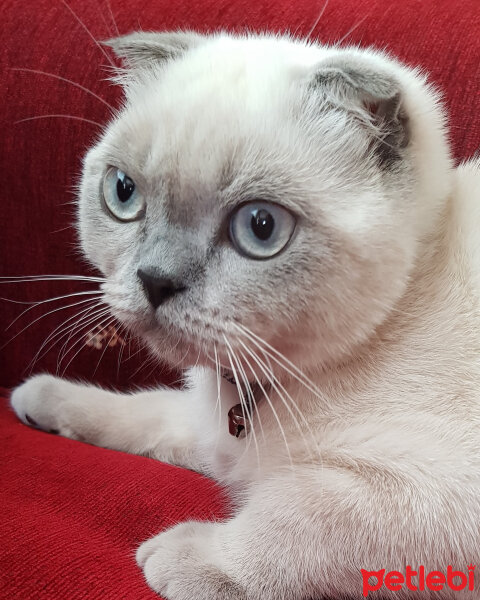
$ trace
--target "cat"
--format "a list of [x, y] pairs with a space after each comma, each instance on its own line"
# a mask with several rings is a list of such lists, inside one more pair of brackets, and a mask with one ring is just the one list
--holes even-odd
[[[124, 105], [86, 156], [79, 192], [78, 229], [84, 256], [105, 275], [104, 299], [117, 319], [143, 339], [158, 358], [186, 371], [186, 387], [120, 394], [42, 374], [22, 383], [10, 396], [13, 408], [22, 422], [96, 445], [149, 456], [204, 473], [229, 487], [237, 509], [227, 522], [182, 522], [141, 544], [135, 556], [151, 588], [169, 600], [296, 600], [329, 597], [442, 598], [475, 597], [472, 591], [457, 592], [446, 583], [419, 593], [398, 582], [409, 568], [464, 570], [480, 555], [480, 160], [454, 168], [440, 96], [421, 73], [374, 49], [331, 47], [275, 35], [200, 34], [181, 31], [169, 33], [133, 33], [107, 42], [123, 63], [115, 78], [125, 91]], [[382, 577], [397, 570], [397, 580]]]

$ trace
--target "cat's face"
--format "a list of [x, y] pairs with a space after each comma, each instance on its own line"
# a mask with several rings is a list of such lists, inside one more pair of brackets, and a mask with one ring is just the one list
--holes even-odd
[[106, 276], [105, 299], [121, 321], [141, 335], [160, 356], [175, 365], [209, 364], [216, 351], [224, 366], [229, 366], [228, 352], [235, 351], [244, 367], [254, 360], [246, 348], [261, 353], [242, 328], [267, 341], [303, 369], [341, 358], [371, 333], [405, 289], [419, 237], [418, 189], [423, 183], [412, 155], [412, 126], [397, 75], [386, 61], [374, 55], [347, 53], [271, 38], [236, 39], [226, 36], [207, 38], [186, 34], [133, 35], [114, 42], [115, 51], [127, 59], [125, 107], [86, 157], [79, 204], [79, 231], [85, 255]]

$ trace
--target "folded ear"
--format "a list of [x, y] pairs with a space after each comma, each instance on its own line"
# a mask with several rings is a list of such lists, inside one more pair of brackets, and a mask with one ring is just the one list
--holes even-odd
[[410, 139], [408, 117], [405, 109], [401, 87], [394, 75], [373, 66], [371, 62], [359, 57], [348, 55], [333, 57], [320, 65], [314, 75], [312, 86], [321, 92], [328, 104], [340, 106], [358, 117], [371, 131], [376, 148], [382, 164], [390, 164], [401, 157], [401, 150], [407, 147]]
[[206, 37], [193, 31], [178, 31], [161, 33], [151, 32], [136, 32], [102, 42], [113, 49], [114, 53], [126, 63], [127, 67], [136, 68], [147, 67], [155, 63], [160, 63], [177, 58], [193, 47], [199, 45]]

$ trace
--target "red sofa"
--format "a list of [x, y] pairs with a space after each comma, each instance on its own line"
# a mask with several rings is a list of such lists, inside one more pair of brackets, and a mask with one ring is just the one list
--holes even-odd
[[[49, 274], [92, 274], [75, 248], [73, 189], [79, 173], [82, 155], [99, 130], [93, 122], [104, 123], [110, 113], [103, 101], [81, 88], [87, 88], [110, 103], [118, 104], [121, 92], [107, 82], [107, 57], [93, 39], [103, 39], [138, 28], [163, 30], [176, 28], [287, 31], [329, 42], [338, 41], [387, 48], [409, 64], [422, 66], [444, 92], [456, 160], [470, 158], [480, 147], [480, 4], [478, 0], [301, 0], [204, 0], [194, 3], [184, 0], [119, 0], [19, 1], [3, 0], [0, 48], [3, 127], [1, 149], [2, 229], [0, 237], [1, 277]], [[0, 599], [133, 599], [153, 598], [133, 560], [135, 545], [163, 528], [186, 518], [225, 518], [229, 510], [226, 494], [210, 481], [194, 473], [145, 459], [93, 447], [32, 430], [17, 422], [7, 405], [8, 390], [28, 374], [31, 361], [37, 358], [32, 372], [57, 371], [123, 389], [156, 381], [173, 382], [176, 375], [153, 364], [142, 351], [109, 333], [107, 337], [95, 336], [93, 324], [65, 337], [41, 357], [35, 355], [50, 332], [63, 323], [73, 324], [74, 307], [59, 309], [89, 296], [77, 296], [36, 306], [19, 304], [92, 289], [93, 284], [53, 280], [10, 284], [0, 279], [0, 384], [5, 387], [0, 406], [1, 455], [0, 572]], [[24, 309], [31, 309], [12, 324]]]

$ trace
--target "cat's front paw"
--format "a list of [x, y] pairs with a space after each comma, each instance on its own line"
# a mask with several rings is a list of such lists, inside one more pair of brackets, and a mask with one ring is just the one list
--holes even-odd
[[215, 543], [216, 523], [186, 522], [178, 525], [142, 543], [136, 553], [137, 563], [143, 570], [147, 582], [152, 589], [169, 600], [234, 600], [246, 600], [246, 592], [227, 574]]
[[35, 428], [51, 433], [62, 435], [66, 437], [77, 438], [68, 422], [69, 420], [67, 415], [65, 397], [68, 392], [68, 386], [73, 385], [59, 378], [47, 374], [43, 374], [32, 377], [13, 391], [10, 401], [13, 409], [20, 420], [24, 423]]

